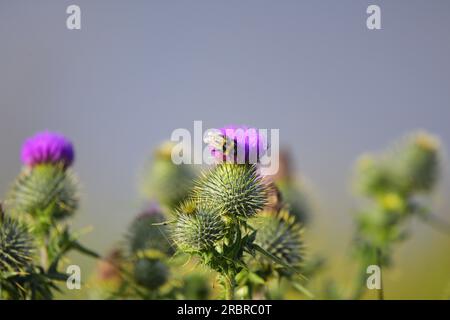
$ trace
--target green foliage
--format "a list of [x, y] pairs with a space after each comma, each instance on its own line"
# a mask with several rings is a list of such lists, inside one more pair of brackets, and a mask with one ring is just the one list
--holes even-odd
[[77, 180], [71, 170], [65, 168], [60, 165], [46, 164], [41, 164], [31, 168], [24, 168], [12, 187], [9, 201], [13, 211], [20, 214], [25, 213], [42, 220], [61, 219], [72, 215], [78, 207], [78, 185]]
[[419, 132], [410, 135], [396, 143], [384, 153], [379, 155], [365, 155], [358, 161], [356, 179], [355, 183], [359, 190], [371, 200], [370, 206], [359, 213], [355, 218], [356, 228], [354, 239], [353, 251], [359, 262], [361, 270], [354, 298], [360, 298], [365, 284], [365, 271], [368, 265], [375, 264], [381, 267], [391, 265], [393, 247], [407, 238], [406, 223], [413, 215], [430, 215], [428, 207], [416, 199], [430, 194], [436, 184], [440, 167], [439, 143], [437, 138], [424, 132]]
[[204, 300], [208, 298], [211, 292], [209, 283], [207, 278], [203, 274], [195, 273], [186, 275], [183, 282], [182, 291], [183, 297], [187, 299], [200, 300]]
[[[52, 299], [55, 292], [59, 291], [58, 283], [66, 281], [68, 276], [65, 272], [60, 271], [61, 265], [67, 261], [67, 254], [72, 251], [77, 251], [82, 254], [97, 258], [97, 254], [79, 243], [80, 234], [71, 232], [68, 218], [73, 215], [78, 207], [78, 182], [70, 168], [60, 164], [45, 163], [23, 168], [9, 192], [8, 209], [19, 223], [6, 218], [2, 224], [1, 265], [8, 266], [9, 272], [2, 272], [1, 278], [3, 293], [8, 299]], [[25, 222], [30, 228], [22, 227]], [[29, 239], [33, 239], [32, 243]]]
[[[9, 299], [52, 299], [54, 291], [58, 291], [57, 282], [66, 280], [68, 275], [57, 270], [62, 258], [71, 250], [76, 250], [85, 254], [97, 257], [96, 254], [82, 246], [73, 235], [69, 234], [67, 229], [61, 232], [60, 237], [48, 237], [48, 242], [44, 245], [39, 246], [42, 257], [45, 256], [45, 264], [40, 265], [35, 261], [38, 241], [37, 235], [31, 234], [23, 222], [19, 222], [9, 217], [2, 216], [0, 226], [0, 284], [2, 289], [0, 293], [1, 297]], [[38, 236], [42, 236], [39, 232]]]
[[[170, 280], [170, 267], [167, 260], [174, 252], [169, 240], [168, 229], [164, 224], [165, 216], [158, 206], [154, 204], [133, 220], [125, 237], [124, 248], [114, 250], [107, 258], [102, 260], [98, 268], [98, 276], [94, 283], [98, 286], [95, 295], [112, 299], [137, 298], [145, 299], [168, 298], [173, 298], [176, 290]], [[127, 253], [122, 256], [122, 252]]]
[[218, 165], [207, 173], [198, 181], [193, 191], [194, 197], [200, 204], [217, 209], [224, 214], [234, 218], [246, 219], [253, 216], [267, 204], [268, 190], [267, 184], [258, 173], [256, 165], [223, 163]]

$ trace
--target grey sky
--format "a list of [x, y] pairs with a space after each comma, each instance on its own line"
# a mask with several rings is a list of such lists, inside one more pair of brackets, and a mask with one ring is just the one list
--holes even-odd
[[[351, 167], [356, 157], [364, 151], [382, 148], [391, 140], [417, 128], [424, 128], [440, 136], [448, 150], [450, 142], [450, 40], [450, 1], [266, 1], [262, 0], [230, 1], [12, 1], [0, 0], [0, 190], [3, 195], [20, 168], [19, 151], [23, 139], [35, 132], [46, 128], [63, 132], [75, 142], [77, 154], [76, 168], [84, 184], [83, 212], [78, 224], [93, 223], [98, 236], [91, 239], [102, 246], [117, 238], [138, 208], [136, 186], [137, 171], [153, 148], [177, 127], [193, 128], [193, 120], [203, 120], [206, 128], [233, 123], [268, 128], [280, 128], [281, 140], [295, 152], [299, 168], [313, 184], [320, 202], [322, 216], [347, 224], [352, 204], [348, 189]], [[65, 28], [66, 6], [77, 3], [82, 9], [82, 31], [70, 31]], [[365, 28], [366, 8], [371, 3], [380, 4], [382, 11], [382, 30], [370, 31]]]

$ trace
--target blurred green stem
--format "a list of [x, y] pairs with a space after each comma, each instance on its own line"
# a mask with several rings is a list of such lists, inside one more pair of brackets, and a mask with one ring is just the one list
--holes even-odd
[[366, 285], [366, 276], [367, 278], [366, 268], [365, 264], [361, 264], [360, 269], [358, 272], [354, 292], [351, 298], [353, 300], [360, 300], [365, 291]]
[[234, 276], [228, 275], [224, 275], [223, 278], [224, 282], [225, 294], [225, 299], [228, 300], [234, 300], [235, 282]]
[[50, 234], [46, 233], [42, 236], [42, 244], [40, 249], [40, 253], [41, 267], [45, 270], [47, 270], [49, 266], [49, 249], [48, 251], [49, 245], [49, 235]]
[[381, 251], [378, 247], [376, 250], [376, 254], [377, 264], [380, 269], [380, 288], [378, 291], [378, 299], [380, 300], [384, 300], [384, 290], [383, 283], [382, 266], [381, 255]]

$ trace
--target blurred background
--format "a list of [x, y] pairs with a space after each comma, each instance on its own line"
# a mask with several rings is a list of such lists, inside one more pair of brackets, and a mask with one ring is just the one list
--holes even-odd
[[[5, 194], [20, 168], [19, 153], [23, 140], [37, 131], [48, 129], [62, 132], [73, 140], [76, 148], [76, 168], [83, 185], [82, 208], [74, 223], [78, 227], [92, 225], [93, 231], [84, 237], [84, 243], [100, 252], [105, 252], [121, 239], [131, 220], [141, 209], [138, 191], [139, 176], [153, 149], [179, 128], [193, 129], [193, 120], [203, 120], [204, 129], [234, 123], [263, 128], [279, 128], [283, 145], [292, 152], [297, 172], [304, 177], [314, 208], [307, 234], [308, 250], [328, 257], [328, 271], [323, 277], [335, 277], [343, 287], [352, 279], [354, 270], [348, 252], [357, 202], [351, 188], [352, 168], [357, 157], [363, 152], [383, 149], [390, 141], [416, 129], [425, 129], [439, 136], [445, 150], [450, 149], [450, 43], [448, 39], [450, 27], [450, 1], [375, 1], [381, 8], [382, 30], [371, 31], [366, 28], [366, 7], [374, 1], [271, 1], [259, 0], [237, 1], [101, 1], [42, 1], [0, 0], [0, 194]], [[450, 296], [450, 237], [438, 233], [425, 225], [415, 223], [413, 237], [397, 249], [394, 268], [384, 276], [386, 298], [442, 298]], [[450, 173], [446, 165], [434, 201], [435, 214], [450, 221]], [[77, 31], [66, 29], [66, 7], [72, 4], [81, 6], [82, 29]], [[73, 256], [74, 263], [81, 263], [87, 277], [95, 262]]]

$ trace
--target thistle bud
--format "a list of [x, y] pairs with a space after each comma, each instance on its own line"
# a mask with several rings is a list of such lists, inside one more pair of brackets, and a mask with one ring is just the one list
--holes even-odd
[[387, 191], [397, 191], [399, 182], [389, 164], [384, 158], [380, 158], [369, 154], [365, 154], [359, 158], [357, 162], [356, 179], [356, 186], [358, 190], [367, 195], [376, 195], [381, 194]]
[[0, 221], [0, 272], [11, 271], [22, 271], [32, 264], [33, 251], [34, 251], [32, 239], [26, 226], [8, 217], [3, 217]]
[[226, 223], [220, 214], [215, 210], [199, 207], [192, 202], [188, 202], [180, 207], [177, 211], [177, 220], [172, 233], [175, 242], [182, 251], [189, 252], [199, 252], [206, 251], [212, 247], [225, 236], [226, 230]]
[[236, 164], [223, 163], [216, 166], [199, 180], [194, 188], [194, 197], [201, 205], [215, 209], [226, 215], [234, 217], [245, 218], [252, 217], [266, 205], [268, 200], [268, 185], [258, 173], [256, 165]]
[[166, 226], [156, 226], [153, 224], [164, 222], [166, 219], [163, 213], [156, 205], [152, 205], [134, 220], [129, 229], [128, 236], [128, 243], [131, 253], [135, 253], [149, 249], [155, 249], [161, 252], [169, 255], [173, 253], [173, 250], [169, 241], [168, 231]]
[[136, 282], [140, 285], [152, 290], [156, 289], [163, 285], [168, 280], [169, 272], [168, 267], [164, 263], [160, 261], [147, 258], [141, 258], [136, 262], [134, 270], [134, 275]]
[[20, 213], [26, 213], [35, 216], [39, 216], [43, 214], [48, 214], [55, 219], [61, 219], [66, 217], [72, 215], [78, 206], [78, 185], [77, 180], [72, 172], [59, 165], [47, 164], [39, 164], [32, 168], [24, 168], [12, 187], [10, 198], [12, 209]]
[[295, 217], [289, 214], [287, 210], [282, 210], [276, 213], [270, 212], [264, 212], [253, 221], [252, 224], [257, 231], [255, 242], [257, 244], [268, 252], [282, 260], [286, 264], [293, 267], [298, 267], [304, 259], [303, 228], [295, 221]]
[[189, 165], [183, 164], [176, 165], [171, 158], [171, 152], [174, 145], [173, 143], [165, 143], [156, 150], [153, 161], [147, 170], [141, 183], [142, 187], [142, 193], [147, 197], [151, 199], [155, 199], [162, 205], [173, 208], [186, 198], [190, 190], [195, 175], [192, 169]]
[[409, 136], [402, 147], [396, 152], [396, 162], [403, 181], [405, 180], [406, 188], [412, 191], [431, 191], [437, 180], [439, 172], [439, 146], [440, 144], [437, 138], [425, 132], [419, 132]]

